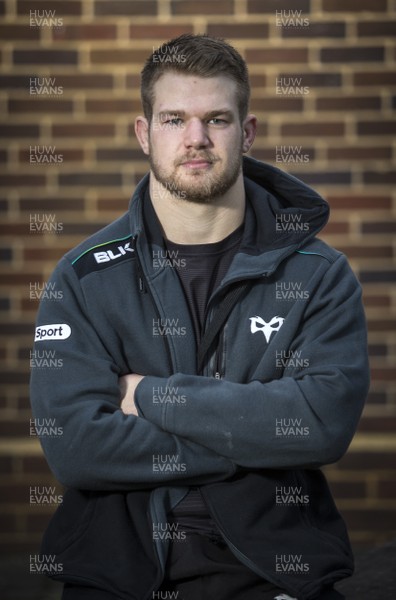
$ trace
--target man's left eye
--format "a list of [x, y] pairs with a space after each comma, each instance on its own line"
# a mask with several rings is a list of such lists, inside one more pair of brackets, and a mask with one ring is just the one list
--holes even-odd
[[224, 119], [217, 118], [213, 118], [208, 121], [209, 124], [220, 125], [226, 124], [228, 122]]

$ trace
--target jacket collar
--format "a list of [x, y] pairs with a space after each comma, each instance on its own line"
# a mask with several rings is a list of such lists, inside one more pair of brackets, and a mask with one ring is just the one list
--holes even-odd
[[[286, 257], [309, 242], [324, 226], [328, 220], [329, 210], [327, 202], [311, 188], [298, 179], [275, 167], [252, 158], [243, 156], [243, 170], [247, 203], [244, 233], [240, 248], [223, 283], [224, 285], [234, 280], [271, 274]], [[148, 192], [149, 174], [146, 174], [138, 184], [130, 204], [130, 222], [132, 234], [137, 237], [141, 258], [145, 267], [146, 275], [150, 278], [158, 275], [158, 267], [153, 271], [151, 259], [154, 251], [164, 250], [164, 242], [160, 224], [151, 203]]]

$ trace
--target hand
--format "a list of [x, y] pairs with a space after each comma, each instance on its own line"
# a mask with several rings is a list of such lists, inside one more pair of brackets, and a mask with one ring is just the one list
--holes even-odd
[[121, 409], [124, 414], [138, 416], [137, 408], [136, 407], [134, 397], [135, 391], [137, 386], [143, 378], [143, 376], [135, 374], [128, 374], [119, 378], [119, 383], [121, 399]]

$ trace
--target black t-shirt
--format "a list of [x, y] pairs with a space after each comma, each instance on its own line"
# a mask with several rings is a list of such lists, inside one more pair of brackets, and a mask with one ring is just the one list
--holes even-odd
[[201, 338], [204, 327], [207, 304], [213, 292], [219, 285], [226, 274], [234, 256], [239, 247], [243, 231], [243, 226], [241, 226], [220, 242], [201, 244], [179, 244], [166, 240], [167, 251], [169, 256], [177, 257], [174, 267], [177, 271], [187, 300], [193, 322], [195, 335], [198, 343]]
[[[179, 244], [166, 240], [166, 246], [169, 257], [177, 257], [174, 263], [182, 285], [191, 314], [197, 343], [200, 341], [204, 328], [207, 304], [212, 294], [222, 281], [239, 247], [243, 231], [243, 225], [220, 242], [205, 244]], [[212, 520], [198, 488], [192, 488], [182, 501], [178, 504], [168, 516], [169, 520], [178, 523], [180, 527], [186, 531], [192, 531], [206, 533], [212, 533], [217, 529], [215, 524]]]

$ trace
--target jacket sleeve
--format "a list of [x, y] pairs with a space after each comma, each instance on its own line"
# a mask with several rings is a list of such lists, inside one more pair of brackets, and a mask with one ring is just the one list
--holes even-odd
[[[236, 383], [212, 378], [177, 374], [165, 380], [148, 377], [141, 381], [136, 390], [136, 403], [143, 416], [169, 432], [183, 436], [228, 458], [240, 466], [250, 468], [294, 468], [315, 467], [337, 461], [345, 453], [355, 432], [368, 390], [369, 378], [365, 316], [362, 307], [360, 286], [344, 256], [340, 255], [327, 271], [309, 302], [292, 344], [292, 350], [301, 350], [307, 365], [303, 369], [287, 367], [281, 378], [265, 382], [255, 380], [245, 383]], [[158, 407], [148, 400], [155, 379], [158, 385], [177, 386], [187, 399], [183, 412], [175, 406]], [[288, 327], [287, 317], [283, 327]], [[243, 361], [243, 350], [239, 358]]]
[[[167, 484], [177, 485], [200, 484], [223, 480], [232, 475], [237, 470], [233, 463], [205, 446], [164, 430], [144, 418], [123, 414], [120, 409], [119, 370], [106, 348], [106, 342], [100, 338], [91, 323], [79, 282], [69, 262], [64, 257], [55, 270], [49, 286], [61, 296], [58, 300], [42, 300], [38, 314], [34, 352], [39, 358], [31, 373], [31, 402], [36, 426], [44, 452], [50, 467], [59, 481], [69, 487], [93, 490], [126, 490], [155, 487]], [[168, 462], [175, 466], [164, 468], [160, 461]]]

